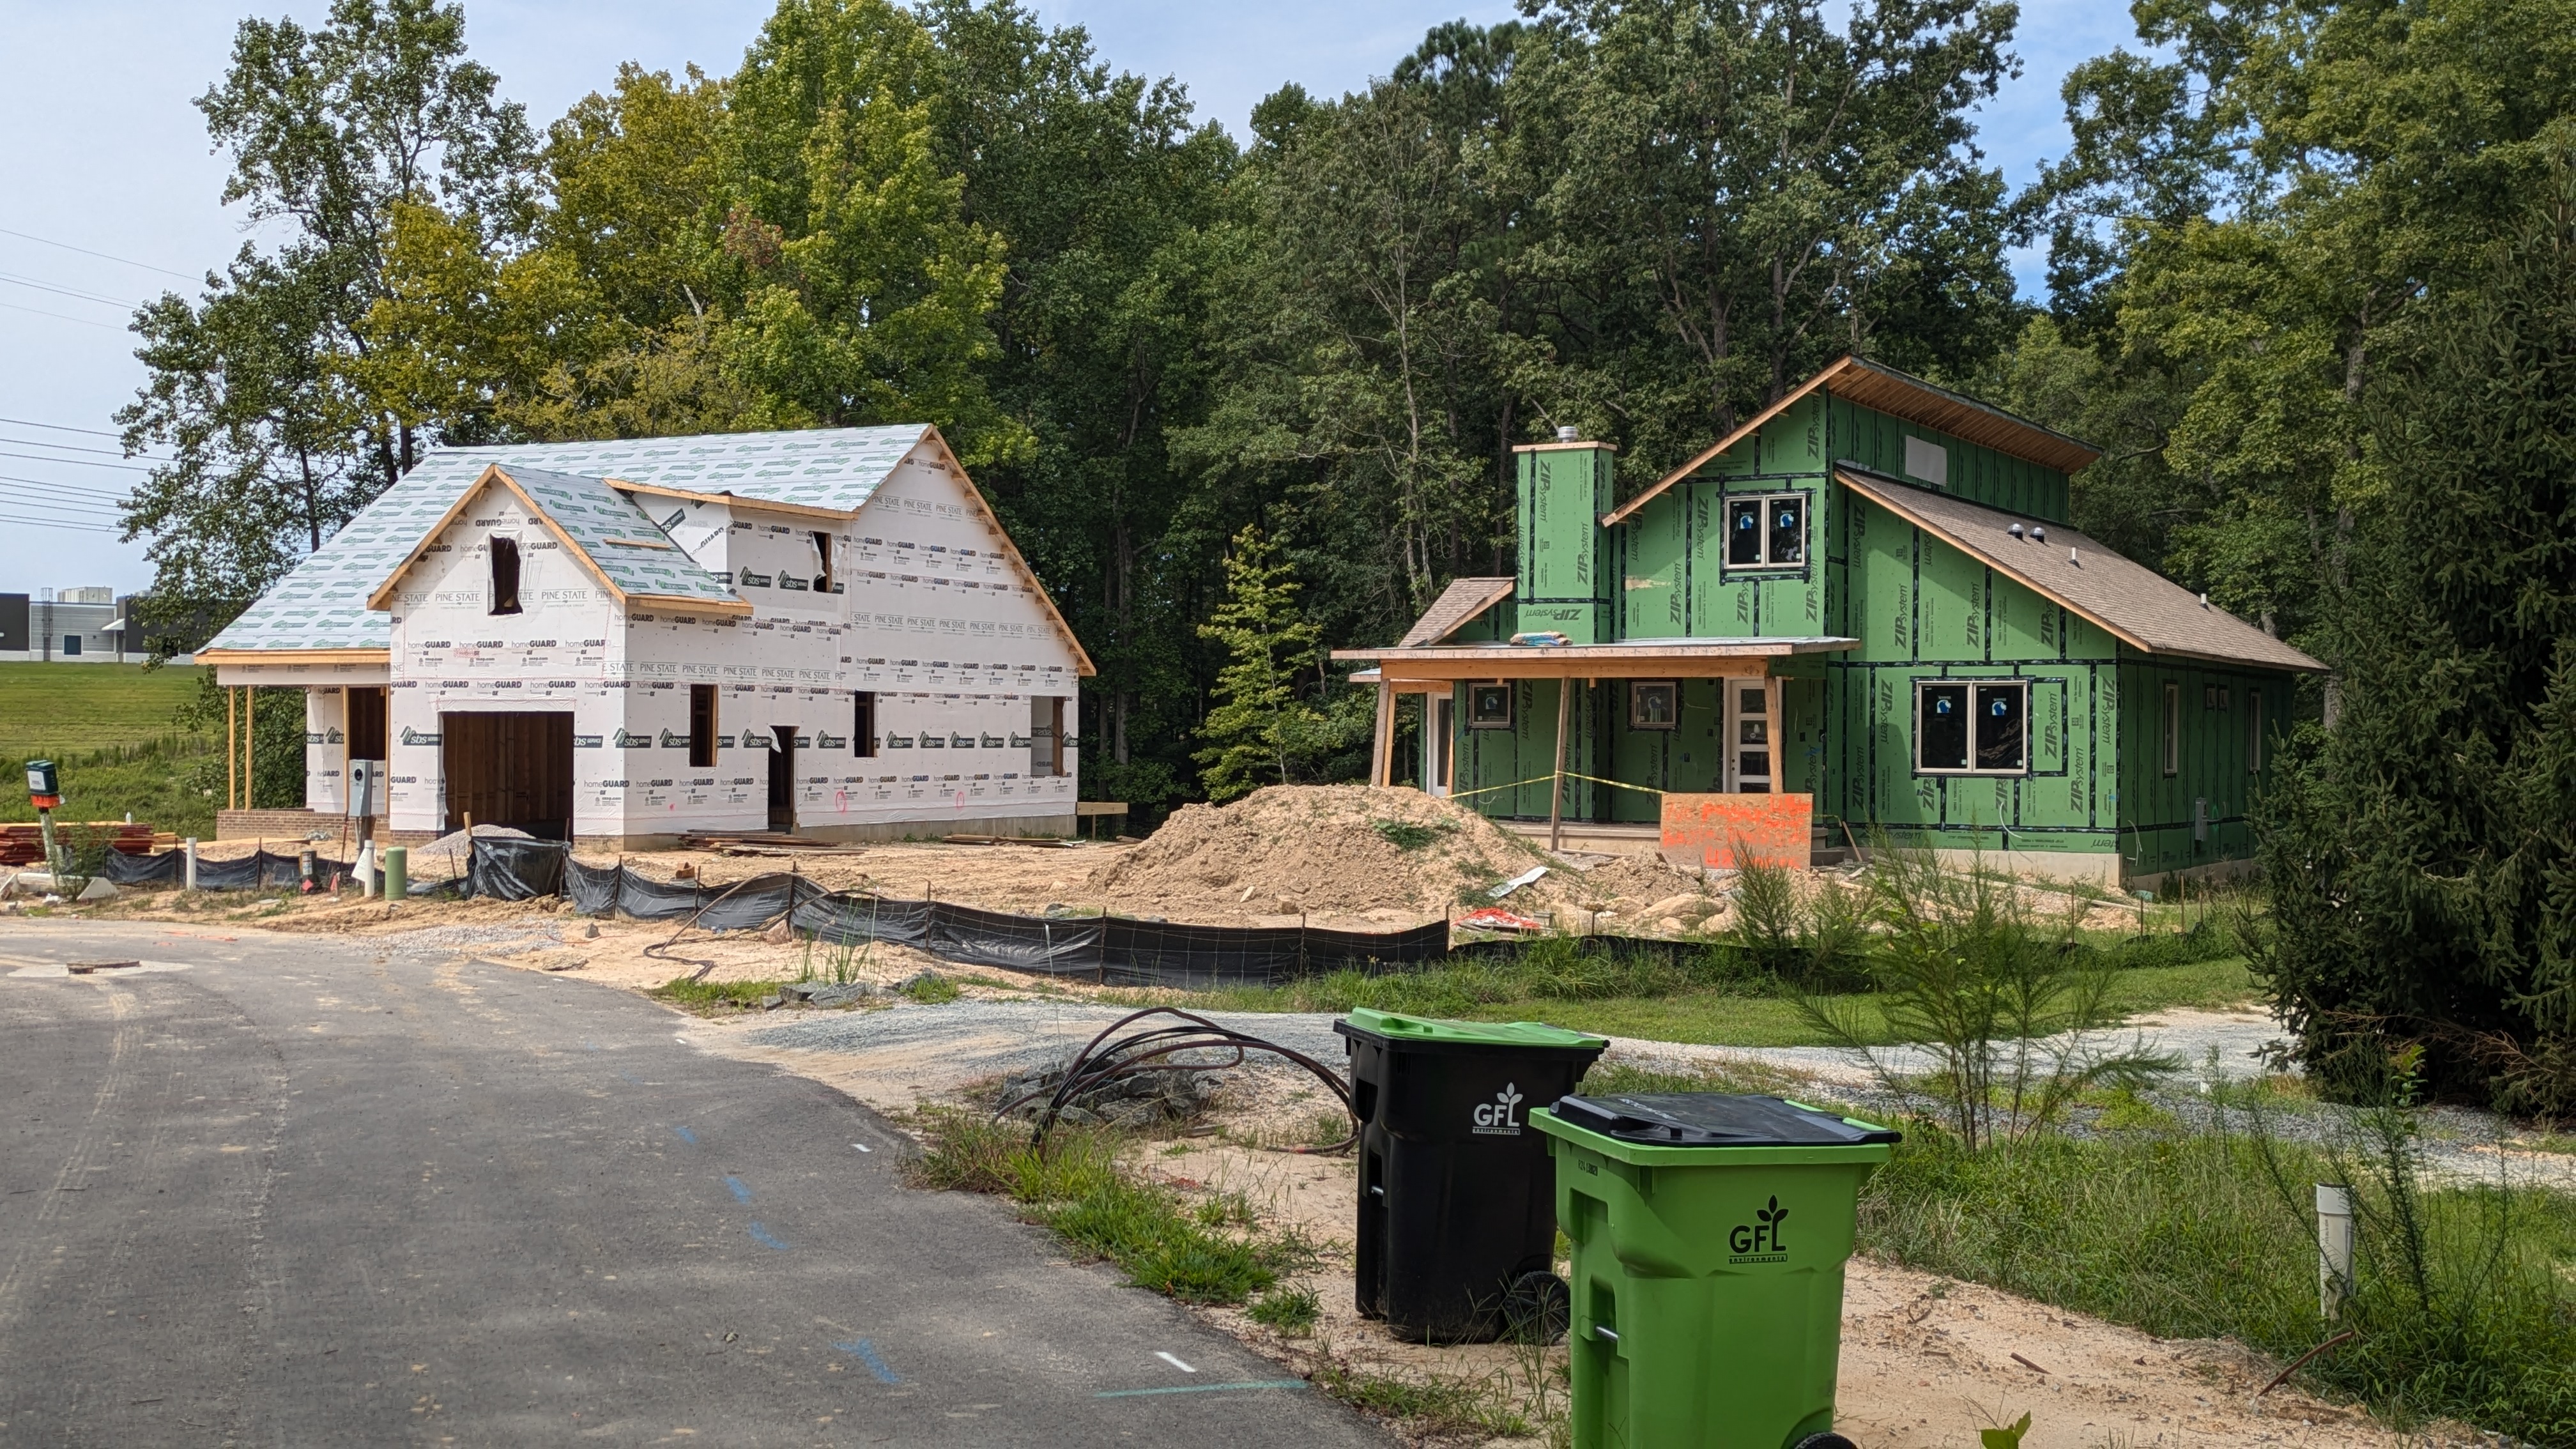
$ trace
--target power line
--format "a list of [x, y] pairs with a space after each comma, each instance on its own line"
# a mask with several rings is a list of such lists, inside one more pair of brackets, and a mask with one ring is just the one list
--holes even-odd
[[10, 273], [0, 272], [0, 282], [28, 287], [76, 299], [133, 310], [142, 305]]
[[123, 434], [117, 432], [46, 423], [22, 419], [0, 417], [0, 423], [44, 429], [88, 434], [105, 437], [121, 438]]
[[125, 327], [98, 322], [11, 303], [0, 302], [0, 308], [14, 310], [114, 331], [127, 331]]
[[111, 457], [138, 457], [156, 461], [171, 461], [148, 453], [128, 453], [121, 450], [101, 449], [79, 445], [59, 444], [37, 439], [22, 439], [0, 436], [0, 443], [18, 446], [36, 446], [63, 451], [90, 453]]
[[122, 502], [110, 500], [56, 496], [40, 492], [31, 492], [22, 486], [0, 485], [0, 497], [15, 498], [25, 501], [39, 503], [47, 507], [104, 514], [122, 514]]
[[107, 535], [117, 535], [123, 533], [121, 528], [61, 522], [50, 522], [37, 519], [12, 520], [12, 527], [31, 527], [95, 533]]
[[63, 464], [148, 473], [153, 470], [127, 464], [95, 462], [77, 459], [66, 459], [44, 455], [33, 455], [0, 451], [0, 457], [17, 458]]
[[86, 485], [65, 483], [54, 480], [31, 479], [9, 475], [0, 475], [0, 482], [10, 482], [26, 484], [82, 495], [118, 501], [128, 495]]
[[82, 254], [176, 277], [193, 283], [203, 280], [199, 277], [124, 258], [0, 226], [0, 233]]

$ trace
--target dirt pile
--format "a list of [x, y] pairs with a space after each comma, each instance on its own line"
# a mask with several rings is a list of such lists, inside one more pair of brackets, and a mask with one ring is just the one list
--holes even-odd
[[1182, 917], [1293, 916], [1420, 920], [1444, 916], [1455, 907], [1491, 904], [1490, 887], [1544, 864], [1550, 873], [1504, 902], [1515, 911], [1555, 911], [1638, 905], [1699, 888], [1695, 876], [1672, 869], [1653, 854], [1623, 858], [1581, 871], [1460, 804], [1406, 788], [1345, 786], [1273, 786], [1226, 806], [1192, 805], [1176, 813], [1142, 845], [1094, 873], [1089, 887], [1116, 911]]

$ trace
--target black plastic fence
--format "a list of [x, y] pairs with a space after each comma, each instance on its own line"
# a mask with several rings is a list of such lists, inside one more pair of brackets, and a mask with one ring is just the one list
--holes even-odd
[[[249, 856], [225, 860], [200, 858], [197, 874], [200, 890], [249, 890], [298, 887], [303, 878], [299, 854], [284, 854], [262, 849]], [[185, 855], [181, 850], [149, 855], [108, 854], [101, 874], [112, 884], [119, 886], [157, 886], [175, 888], [185, 885]], [[316, 873], [326, 883], [335, 872], [345, 878], [350, 870], [348, 863], [316, 856]]]

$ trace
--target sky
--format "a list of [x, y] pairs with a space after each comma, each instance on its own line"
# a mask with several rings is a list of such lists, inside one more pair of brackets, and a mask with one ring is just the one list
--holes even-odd
[[[225, 173], [190, 102], [221, 75], [236, 21], [247, 12], [318, 22], [328, 0], [238, 6], [206, 0], [0, 0], [0, 30], [18, 61], [0, 100], [0, 310], [0, 593], [106, 585], [125, 593], [148, 585], [153, 571], [142, 544], [115, 538], [115, 503], [148, 463], [121, 456], [111, 417], [145, 381], [125, 325], [134, 305], [171, 288], [194, 297], [197, 279], [232, 256], [247, 236], [240, 210], [220, 204]], [[1123, 70], [1180, 79], [1203, 114], [1240, 137], [1256, 101], [1291, 80], [1320, 95], [1340, 95], [1384, 73], [1435, 24], [1462, 17], [1484, 24], [1510, 17], [1512, 5], [1451, 0], [1335, 0], [1251, 5], [1217, 0], [1028, 0], [1048, 24], [1085, 26], [1101, 59]], [[469, 47], [540, 127], [610, 79], [621, 60], [676, 72], [691, 61], [714, 73], [729, 73], [772, 5], [768, 0], [467, 0]], [[2017, 46], [2024, 72], [1979, 114], [1982, 149], [2018, 188], [2067, 145], [2058, 88], [2071, 65], [2133, 39], [2123, 6], [2103, 0], [2025, 0]], [[2037, 257], [2014, 259], [2025, 295], [2039, 295]]]

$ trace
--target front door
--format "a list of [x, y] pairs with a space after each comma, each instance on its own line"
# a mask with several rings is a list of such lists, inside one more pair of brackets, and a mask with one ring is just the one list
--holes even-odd
[[1770, 793], [1770, 731], [1772, 726], [1767, 707], [1765, 680], [1727, 679], [1720, 681], [1726, 697], [1726, 789], [1733, 793]]
[[791, 834], [795, 829], [795, 727], [790, 725], [773, 726], [774, 747], [769, 751], [768, 774], [768, 829], [774, 832]]
[[1425, 695], [1426, 715], [1424, 731], [1424, 790], [1436, 797], [1450, 794], [1454, 714], [1454, 699], [1449, 695]]

